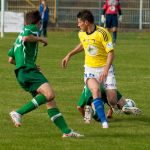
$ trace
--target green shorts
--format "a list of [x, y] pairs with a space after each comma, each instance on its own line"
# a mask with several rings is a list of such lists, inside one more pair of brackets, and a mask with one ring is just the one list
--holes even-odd
[[20, 68], [16, 70], [15, 71], [16, 76], [17, 80], [21, 86], [24, 90], [29, 92], [33, 95], [31, 96], [34, 96], [38, 93], [36, 92], [39, 87], [43, 84], [47, 82], [48, 82], [48, 81], [39, 70], [35, 67], [36, 68], [23, 67], [21, 68]]

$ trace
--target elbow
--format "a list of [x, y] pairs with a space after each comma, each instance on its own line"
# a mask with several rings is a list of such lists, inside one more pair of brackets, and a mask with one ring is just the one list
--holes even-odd
[[26, 36], [25, 35], [22, 39], [23, 42], [27, 42], [28, 41], [28, 37]]

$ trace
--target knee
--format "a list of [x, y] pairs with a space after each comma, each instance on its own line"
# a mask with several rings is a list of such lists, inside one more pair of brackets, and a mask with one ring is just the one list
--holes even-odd
[[112, 27], [112, 32], [117, 32], [117, 28], [115, 26], [113, 29]]
[[100, 92], [98, 88], [95, 88], [91, 89], [91, 91], [94, 99], [95, 98], [96, 98], [100, 96]]
[[99, 89], [97, 88], [92, 88], [91, 91], [93, 93], [98, 93], [99, 91]]
[[55, 96], [55, 93], [53, 92], [48, 92], [50, 93], [46, 93], [45, 96], [48, 102], [54, 100]]

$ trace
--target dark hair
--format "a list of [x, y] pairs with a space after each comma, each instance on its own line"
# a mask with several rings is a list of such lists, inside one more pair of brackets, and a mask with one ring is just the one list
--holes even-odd
[[84, 21], [86, 21], [86, 20], [91, 23], [94, 23], [94, 17], [92, 13], [90, 12], [92, 11], [87, 10], [83, 10], [81, 11], [77, 14], [77, 18], [79, 18]]
[[31, 24], [35, 24], [39, 22], [41, 19], [40, 12], [37, 10], [33, 10], [35, 11], [28, 12], [25, 16], [25, 21], [27, 25]]

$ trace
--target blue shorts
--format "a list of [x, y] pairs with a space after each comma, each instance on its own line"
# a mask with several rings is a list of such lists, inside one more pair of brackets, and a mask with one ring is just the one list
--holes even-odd
[[106, 14], [106, 28], [118, 27], [118, 18], [117, 14]]

